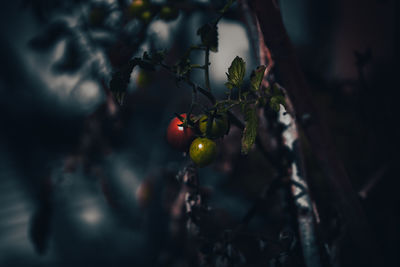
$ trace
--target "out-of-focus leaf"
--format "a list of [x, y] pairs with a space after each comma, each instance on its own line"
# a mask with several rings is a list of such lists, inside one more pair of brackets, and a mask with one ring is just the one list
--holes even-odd
[[64, 37], [68, 37], [71, 35], [71, 31], [66, 22], [64, 21], [57, 21], [53, 23], [48, 27], [48, 28], [41, 33], [30, 40], [28, 44], [30, 47], [36, 51], [40, 52], [48, 50], [55, 46], [57, 42], [61, 40]]
[[228, 80], [229, 81], [224, 84], [230, 89], [237, 88], [240, 88], [243, 82], [244, 77], [245, 73], [245, 63], [243, 59], [237, 56], [236, 56], [234, 60], [232, 61], [231, 65], [228, 69], [228, 73], [226, 73]]
[[48, 241], [50, 236], [51, 231], [50, 226], [52, 212], [50, 204], [46, 203], [37, 210], [33, 215], [31, 219], [29, 233], [30, 239], [34, 246], [37, 253], [40, 254], [44, 254], [47, 250]]
[[63, 57], [57, 62], [55, 64], [53, 67], [53, 71], [60, 72], [67, 72], [71, 73], [75, 72], [79, 69], [80, 69], [84, 62], [85, 56], [85, 55], [78, 43], [77, 42], [73, 40], [69, 40], [67, 43]]
[[243, 106], [243, 111], [245, 119], [245, 126], [242, 137], [242, 148], [241, 150], [242, 154], [248, 154], [248, 153], [252, 147], [255, 142], [257, 134], [258, 120], [258, 118], [256, 112], [256, 107], [255, 107], [251, 105], [247, 104]]
[[258, 91], [264, 76], [264, 74], [266, 67], [265, 65], [260, 65], [262, 66], [258, 66], [255, 70], [252, 71], [250, 79], [251, 89], [251, 90], [255, 91]]
[[122, 105], [126, 92], [132, 71], [135, 66], [140, 64], [143, 61], [139, 58], [135, 58], [127, 62], [129, 63], [125, 65], [117, 71], [113, 73], [112, 78], [110, 82], [110, 89], [114, 97], [119, 105]]
[[218, 30], [216, 25], [208, 23], [204, 25], [197, 30], [197, 35], [200, 35], [202, 44], [205, 46], [209, 47], [211, 51], [216, 52], [218, 51]]

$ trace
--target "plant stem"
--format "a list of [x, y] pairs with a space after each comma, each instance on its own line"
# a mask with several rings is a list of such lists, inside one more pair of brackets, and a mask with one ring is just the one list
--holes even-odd
[[205, 51], [205, 67], [204, 65], [205, 81], [206, 88], [210, 93], [211, 91], [211, 89], [209, 75], [209, 56], [210, 50], [208, 46]]
[[193, 64], [189, 66], [193, 69], [195, 68], [200, 69], [204, 69], [207, 67], [202, 65], [197, 64]]

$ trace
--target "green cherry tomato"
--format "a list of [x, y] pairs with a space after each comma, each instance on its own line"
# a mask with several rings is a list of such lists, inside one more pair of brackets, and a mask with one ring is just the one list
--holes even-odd
[[[229, 126], [229, 124], [228, 119], [226, 114], [217, 114], [213, 119], [209, 135], [208, 137], [213, 138], [217, 138], [221, 137], [227, 133]], [[212, 122], [211, 121], [207, 115], [204, 115], [200, 118], [199, 123], [199, 128], [201, 132], [206, 136], [208, 124]]]
[[179, 10], [175, 8], [168, 6], [163, 6], [160, 11], [159, 16], [162, 19], [166, 21], [168, 21], [176, 19], [179, 15]]
[[147, 10], [143, 12], [142, 13], [140, 17], [143, 22], [148, 23], [150, 22], [152, 18], [152, 14], [151, 11]]
[[210, 139], [206, 138], [203, 138], [199, 137], [201, 138], [197, 138], [191, 143], [190, 147], [189, 152], [190, 157], [195, 164], [200, 167], [203, 167], [210, 164], [212, 162], [213, 162], [216, 156], [217, 152], [217, 147], [215, 142]]
[[137, 76], [136, 83], [136, 85], [140, 88], [145, 88], [149, 86], [151, 84], [152, 80], [152, 73], [148, 71], [142, 70], [141, 69]]

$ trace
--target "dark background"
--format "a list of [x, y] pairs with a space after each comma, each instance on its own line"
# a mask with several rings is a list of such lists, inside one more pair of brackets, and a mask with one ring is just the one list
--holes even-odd
[[[0, 266], [120, 266], [125, 263], [135, 266], [153, 265], [156, 258], [161, 258], [167, 245], [168, 215], [163, 208], [166, 188], [174, 181], [174, 176], [187, 159], [167, 146], [164, 137], [165, 129], [174, 112], [186, 112], [190, 99], [190, 90], [175, 87], [174, 82], [163, 73], [152, 76], [145, 87], [135, 84], [136, 71], [128, 88], [127, 105], [118, 119], [101, 116], [90, 120], [106, 98], [98, 78], [107, 76], [111, 68], [107, 64], [87, 69], [71, 70], [64, 61], [66, 42], [44, 49], [33, 49], [28, 43], [56, 19], [78, 11], [59, 10], [58, 1], [29, 1], [25, 8], [20, 1], [2, 2], [0, 32]], [[398, 163], [399, 131], [398, 90], [400, 35], [399, 0], [350, 0], [308, 1], [281, 0], [281, 7], [286, 27], [297, 50], [302, 68], [313, 91], [313, 99], [328, 124], [338, 151], [356, 192], [367, 192], [366, 197], [360, 197], [386, 266], [399, 266], [398, 254], [400, 235], [400, 211]], [[268, 175], [268, 168], [263, 165], [256, 152], [246, 157], [237, 155], [239, 144], [233, 129], [228, 158], [223, 157], [213, 166], [201, 170], [202, 183], [212, 188], [211, 206], [220, 209], [233, 221], [244, 214]], [[256, 64], [243, 25], [237, 22], [238, 14], [234, 12], [220, 23], [220, 52], [211, 56], [211, 81], [217, 95], [222, 95], [226, 69], [236, 54], [244, 57], [250, 70]], [[150, 48], [175, 47], [174, 43], [192, 44], [199, 41], [194, 33], [201, 23], [213, 17], [213, 13], [199, 9], [186, 18], [181, 14], [177, 22], [153, 22], [138, 53]], [[309, 175], [317, 182], [325, 179], [305, 142]], [[81, 61], [87, 63], [100, 55], [81, 48]], [[137, 189], [143, 184], [149, 188], [148, 198], [142, 204]], [[81, 1], [71, 1], [70, 6], [81, 5]], [[325, 190], [322, 186], [317, 189], [322, 196]], [[187, 22], [184, 28], [178, 26], [183, 21]], [[80, 59], [76, 54], [66, 58]], [[201, 77], [195, 77], [201, 83]]]

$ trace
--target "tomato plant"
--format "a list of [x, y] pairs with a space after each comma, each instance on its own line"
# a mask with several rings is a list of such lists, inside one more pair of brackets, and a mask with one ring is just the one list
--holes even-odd
[[[145, 33], [152, 28], [151, 20], [158, 18], [165, 21], [177, 19], [180, 13], [184, 13], [183, 21], [191, 11], [186, 1], [158, 1], [134, 0], [129, 4], [125, 1], [118, 1], [118, 5], [104, 9], [93, 9], [89, 15], [89, 26], [95, 28], [107, 23], [102, 31], [115, 26], [112, 38], [106, 41], [102, 40], [110, 68], [109, 77], [102, 77], [103, 86], [109, 94], [108, 102], [104, 109], [114, 110], [111, 114], [127, 114], [129, 110], [122, 108], [118, 110], [112, 105], [113, 99], [122, 106], [124, 95], [134, 95], [127, 89], [134, 67], [141, 68], [136, 80], [137, 86], [143, 88], [152, 82], [161, 84], [159, 77], [170, 74], [180, 89], [188, 87], [192, 95], [191, 101], [181, 101], [179, 109], [186, 106], [187, 110], [170, 121], [166, 131], [166, 140], [173, 149], [183, 152], [189, 152], [190, 162], [185, 154], [186, 165], [183, 160], [176, 165], [183, 165], [178, 179], [181, 183], [180, 192], [173, 203], [184, 204], [175, 209], [174, 214], [186, 210], [187, 226], [194, 225], [200, 229], [196, 234], [202, 234], [201, 224], [196, 225], [203, 214], [198, 210], [209, 212], [208, 207], [202, 201], [202, 194], [199, 185], [198, 169], [217, 161], [217, 151], [235, 154], [219, 148], [214, 140], [228, 134], [231, 124], [237, 134], [234, 142], [227, 140], [231, 136], [218, 141], [218, 146], [235, 147], [235, 152], [240, 150], [244, 156], [256, 148], [263, 153], [277, 171], [278, 175], [285, 178], [297, 173], [289, 166], [295, 158], [287, 148], [282, 148], [289, 139], [281, 138], [283, 130], [294, 128], [295, 122], [283, 128], [277, 118], [291, 115], [279, 113], [281, 108], [285, 107], [287, 96], [284, 89], [278, 85], [275, 77], [268, 77], [268, 73], [273, 64], [267, 67], [265, 61], [259, 60], [259, 66], [252, 70], [246, 70], [246, 62], [239, 56], [233, 57], [227, 72], [227, 80], [218, 87], [226, 87], [224, 97], [214, 92], [210, 82], [210, 53], [218, 53], [218, 23], [235, 4], [233, 0], [228, 0], [224, 6], [199, 4], [202, 10], [213, 11], [218, 7], [218, 13], [213, 15], [214, 19], [203, 24], [196, 31], [198, 37], [196, 43], [185, 46], [178, 42], [171, 51], [157, 50], [160, 44], [154, 44], [153, 35], [150, 39]], [[278, 143], [271, 147], [282, 150], [271, 154], [262, 147], [262, 140], [258, 140], [260, 113], [273, 123], [267, 124], [274, 139], [271, 143]], [[215, 246], [208, 244], [207, 238], [202, 237], [210, 257], [227, 254], [224, 247], [232, 254], [235, 249], [225, 240], [233, 241], [237, 232], [229, 236], [224, 233], [219, 240], [215, 240]], [[156, 195], [156, 184], [141, 183], [136, 192], [137, 202], [144, 207], [148, 206], [151, 197]], [[168, 101], [159, 101], [149, 102], [148, 94], [142, 104], [155, 110]], [[204, 72], [204, 81], [195, 81], [191, 75], [194, 68]], [[147, 90], [136, 90], [137, 96], [147, 94], [158, 86], [152, 86]], [[162, 95], [166, 99], [178, 91], [168, 91], [164, 86]], [[309, 206], [302, 193], [295, 196]], [[193, 51], [205, 57], [199, 62]], [[108, 16], [114, 12], [119, 12], [115, 19], [115, 23], [111, 23], [114, 16]], [[236, 159], [230, 159], [233, 165], [241, 159], [237, 155]], [[98, 36], [94, 35], [87, 42], [95, 41]], [[130, 32], [131, 27], [136, 27], [134, 32], [137, 36]], [[235, 9], [233, 17], [242, 11]], [[142, 54], [141, 49], [150, 49]], [[180, 28], [179, 33], [186, 32]], [[301, 186], [305, 187], [302, 183], [296, 182]], [[103, 190], [105, 196], [109, 193]], [[306, 240], [305, 244], [311, 243]]]

